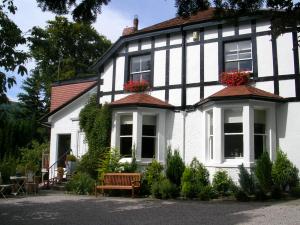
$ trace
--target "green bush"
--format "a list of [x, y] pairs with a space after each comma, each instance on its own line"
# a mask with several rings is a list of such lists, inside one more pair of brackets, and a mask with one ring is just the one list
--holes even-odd
[[272, 167], [272, 177], [274, 184], [281, 188], [281, 190], [284, 190], [288, 187], [296, 187], [299, 181], [298, 170], [287, 157], [287, 155], [280, 150], [277, 150], [276, 155], [276, 159]]
[[298, 198], [300, 198], [300, 186], [296, 186], [298, 187], [292, 187], [290, 191], [290, 195], [293, 197]]
[[66, 185], [66, 190], [77, 194], [84, 195], [88, 194], [93, 193], [94, 189], [95, 181], [96, 180], [92, 179], [90, 175], [86, 173], [76, 173]]
[[151, 190], [152, 196], [156, 198], [167, 199], [172, 198], [176, 196], [176, 188], [175, 184], [174, 184], [168, 179], [164, 177], [160, 180], [153, 183]]
[[276, 185], [274, 185], [272, 186], [271, 195], [272, 199], [278, 199], [282, 198], [282, 192], [280, 187]]
[[208, 185], [207, 186], [203, 186], [198, 194], [198, 197], [200, 200], [207, 201], [216, 197], [218, 195], [215, 192], [215, 191], [212, 186]]
[[203, 164], [199, 163], [199, 161], [195, 158], [194, 158], [191, 163], [189, 167], [186, 167], [183, 173], [181, 181], [182, 181], [181, 189], [181, 193], [184, 197], [189, 198], [193, 198], [197, 196], [199, 194], [203, 187], [207, 186], [209, 183], [209, 174], [207, 170], [204, 166]]
[[121, 167], [123, 167], [123, 171], [121, 172], [127, 172], [132, 173], [137, 171], [137, 167], [138, 167], [136, 160], [135, 153], [135, 149], [133, 149], [132, 153], [133, 152], [132, 160], [129, 164], [128, 162], [121, 164]]
[[239, 186], [240, 184], [241, 191], [248, 195], [250, 195], [254, 194], [255, 190], [255, 185], [254, 176], [252, 172], [250, 174], [244, 166], [243, 164], [239, 166]]
[[10, 155], [5, 155], [1, 161], [0, 162], [0, 169], [2, 180], [3, 183], [6, 184], [10, 182], [10, 176], [15, 175], [16, 173], [16, 169], [18, 162], [19, 161], [12, 156]]
[[269, 156], [268, 152], [264, 151], [261, 156], [256, 162], [255, 169], [255, 175], [257, 179], [259, 186], [261, 192], [262, 190], [265, 194], [271, 191], [272, 185], [272, 163], [269, 157]]
[[246, 202], [250, 200], [250, 199], [247, 193], [245, 193], [242, 189], [238, 188], [234, 191], [234, 197], [235, 197], [237, 201]]
[[156, 182], [161, 180], [163, 176], [162, 171], [163, 171], [163, 167], [157, 160], [153, 160], [146, 168], [144, 175], [146, 181], [150, 188], [152, 185], [152, 184]]
[[176, 150], [175, 150], [173, 155], [172, 152], [170, 148], [169, 147], [168, 151], [166, 163], [166, 177], [174, 184], [178, 187], [180, 187], [182, 174], [183, 174], [185, 167], [184, 163], [178, 151]]
[[214, 189], [215, 189], [218, 194], [222, 196], [227, 196], [232, 193], [233, 182], [231, 178], [229, 177], [227, 172], [225, 171], [217, 171], [214, 175], [212, 184]]

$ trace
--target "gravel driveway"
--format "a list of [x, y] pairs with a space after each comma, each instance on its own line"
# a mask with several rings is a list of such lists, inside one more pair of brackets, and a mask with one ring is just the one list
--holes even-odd
[[300, 200], [296, 200], [283, 202], [270, 202], [264, 203], [254, 202], [248, 203], [226, 202], [177, 201], [172, 200], [168, 201], [147, 199], [138, 199], [110, 197], [102, 197], [66, 195], [60, 192], [42, 192], [40, 195], [24, 197], [4, 199], [0, 199], [0, 225], [17, 225], [21, 224], [28, 225], [111, 225], [150, 225], [157, 224], [166, 225], [171, 224], [178, 225], [201, 224], [224, 224], [228, 225], [237, 224], [276, 224], [293, 225], [300, 224]]

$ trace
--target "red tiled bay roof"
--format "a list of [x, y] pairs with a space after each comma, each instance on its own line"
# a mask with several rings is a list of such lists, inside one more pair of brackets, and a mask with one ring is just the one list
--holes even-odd
[[90, 88], [96, 84], [96, 81], [86, 81], [88, 82], [83, 82], [67, 84], [52, 86], [51, 91], [51, 101], [50, 112], [51, 112], [57, 109], [70, 101], [75, 98], [80, 96], [80, 94], [83, 94], [86, 90]]
[[238, 86], [228, 86], [203, 100], [196, 104], [199, 105], [203, 104], [209, 101], [220, 100], [241, 99], [249, 98], [250, 99], [257, 99], [273, 101], [284, 101], [284, 98], [278, 95], [276, 95], [254, 87], [249, 85], [242, 85]]
[[169, 104], [166, 102], [154, 97], [144, 93], [135, 93], [118, 100], [115, 101], [109, 104], [113, 107], [120, 106], [143, 106], [147, 107], [164, 108], [173, 108], [174, 106]]

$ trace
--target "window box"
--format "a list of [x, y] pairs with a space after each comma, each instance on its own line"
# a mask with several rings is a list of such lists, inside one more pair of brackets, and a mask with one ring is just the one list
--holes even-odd
[[221, 83], [228, 86], [234, 86], [245, 85], [249, 83], [250, 77], [250, 73], [248, 72], [242, 72], [235, 71], [231, 72], [223, 72], [221, 75]]
[[129, 81], [128, 82], [124, 84], [124, 90], [128, 92], [143, 92], [149, 90], [149, 88], [150, 86], [148, 81], [144, 80], [138, 81], [131, 80]]

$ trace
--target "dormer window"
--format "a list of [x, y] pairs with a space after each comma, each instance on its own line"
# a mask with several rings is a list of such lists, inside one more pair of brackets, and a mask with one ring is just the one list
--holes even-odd
[[224, 46], [224, 56], [225, 70], [226, 72], [233, 71], [247, 71], [252, 72], [253, 70], [253, 65], [252, 48], [252, 44], [250, 40], [244, 40], [246, 41], [231, 42], [225, 43]]
[[151, 66], [151, 56], [149, 55], [143, 55], [141, 56], [135, 56], [130, 58], [130, 69], [129, 80], [138, 81], [144, 80], [150, 82]]

